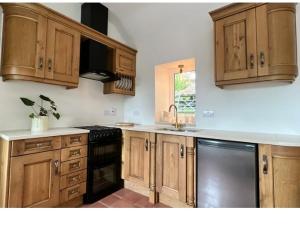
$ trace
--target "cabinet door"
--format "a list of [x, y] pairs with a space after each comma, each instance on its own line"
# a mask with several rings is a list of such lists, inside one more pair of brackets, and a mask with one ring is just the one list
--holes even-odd
[[79, 75], [79, 65], [80, 43], [80, 33], [70, 28], [58, 23], [48, 19], [47, 49], [47, 59], [46, 78], [61, 81], [72, 83], [78, 83]]
[[149, 133], [142, 132], [126, 131], [125, 138], [125, 165], [125, 180], [131, 181], [139, 184], [146, 187], [149, 187], [150, 160], [149, 149]]
[[12, 7], [8, 8], [5, 8], [3, 29], [2, 58], [2, 75], [20, 75], [32, 77], [37, 77], [44, 78], [45, 45], [46, 41], [47, 19], [46, 18], [31, 11], [17, 7]]
[[186, 171], [186, 138], [183, 136], [167, 135], [157, 134], [157, 149], [156, 180], [157, 192], [159, 192], [159, 199], [166, 197], [177, 200], [184, 203], [186, 202], [186, 186], [187, 182]]
[[233, 15], [220, 20], [216, 21], [215, 26], [215, 41], [216, 46], [215, 53], [216, 81], [220, 81], [240, 79], [248, 78], [257, 76], [256, 49], [256, 32], [255, 13], [255, 9], [251, 9], [244, 12]]
[[59, 150], [45, 152], [27, 155], [16, 157], [11, 157], [11, 173], [10, 175], [8, 207], [53, 207], [59, 204], [59, 171], [60, 150]]
[[297, 44], [296, 31], [296, 24], [295, 5], [290, 3], [291, 4], [265, 4], [256, 8], [257, 34], [257, 43], [258, 65], [258, 76], [287, 75], [297, 75], [297, 49], [296, 42]]
[[120, 49], [116, 49], [116, 71], [122, 74], [135, 76], [136, 66], [136, 56]]
[[288, 208], [286, 207], [300, 208], [300, 147], [286, 147], [266, 145], [259, 145], [259, 165], [260, 173], [259, 171], [260, 181], [260, 207], [281, 207]]

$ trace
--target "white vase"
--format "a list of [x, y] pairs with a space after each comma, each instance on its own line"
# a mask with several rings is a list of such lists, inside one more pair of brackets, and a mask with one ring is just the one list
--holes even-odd
[[32, 120], [31, 132], [38, 132], [47, 131], [48, 129], [48, 116], [41, 116], [37, 117], [34, 117]]

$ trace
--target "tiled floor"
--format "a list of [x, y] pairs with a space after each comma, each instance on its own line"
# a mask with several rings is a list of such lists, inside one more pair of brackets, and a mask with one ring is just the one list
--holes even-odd
[[88, 208], [170, 208], [162, 203], [152, 204], [148, 202], [148, 198], [142, 195], [127, 189], [122, 189], [92, 204], [84, 205], [83, 206], [83, 207]]

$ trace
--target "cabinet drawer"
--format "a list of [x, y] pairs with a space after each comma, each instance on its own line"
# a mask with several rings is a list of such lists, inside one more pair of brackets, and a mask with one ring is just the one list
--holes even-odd
[[50, 137], [42, 138], [28, 139], [12, 141], [12, 147], [11, 156], [17, 156], [35, 153], [52, 150], [60, 149], [61, 147], [61, 138], [62, 137], [59, 136], [55, 137]]
[[86, 193], [86, 182], [84, 182], [77, 185], [61, 190], [60, 195], [60, 203], [63, 203], [80, 196]]
[[61, 175], [65, 175], [69, 173], [76, 172], [80, 170], [86, 169], [87, 167], [87, 158], [85, 157], [83, 158], [81, 158], [68, 161], [61, 163]]
[[72, 147], [70, 148], [62, 149], [61, 154], [61, 160], [62, 162], [66, 161], [83, 157], [86, 157], [87, 155], [87, 147], [86, 145], [84, 146]]
[[73, 173], [72, 173], [65, 175], [60, 178], [60, 189], [64, 189], [72, 186], [86, 181], [87, 171], [86, 169], [80, 171]]
[[63, 136], [62, 139], [62, 147], [71, 147], [85, 145], [87, 144], [88, 136], [87, 134], [74, 134], [76, 135], [71, 135]]

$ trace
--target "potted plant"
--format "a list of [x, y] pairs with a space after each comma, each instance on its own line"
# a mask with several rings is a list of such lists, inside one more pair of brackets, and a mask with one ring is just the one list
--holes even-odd
[[[41, 101], [40, 100], [40, 104], [37, 103], [27, 98], [23, 98], [23, 97], [20, 98], [23, 103], [27, 106], [32, 107], [33, 112], [28, 116], [32, 119], [32, 123], [31, 130], [33, 132], [39, 132], [48, 130], [48, 115], [51, 114], [58, 120], [60, 118], [60, 114], [57, 111], [57, 107], [54, 101], [47, 97], [43, 95], [40, 95], [39, 97]], [[37, 111], [34, 106], [40, 107]]]

